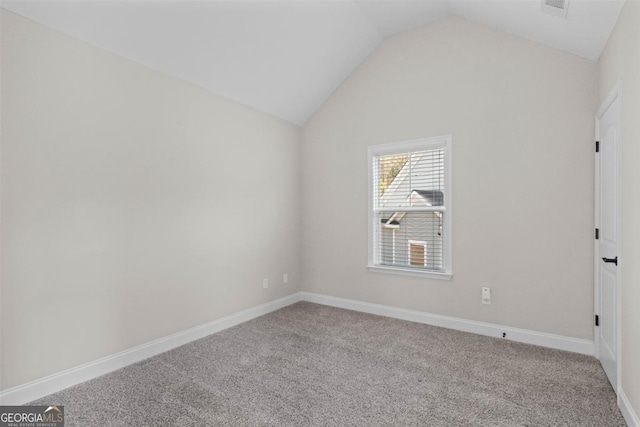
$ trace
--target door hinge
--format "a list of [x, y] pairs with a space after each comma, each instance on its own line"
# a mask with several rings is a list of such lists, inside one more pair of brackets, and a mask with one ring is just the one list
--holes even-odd
[[600, 142], [598, 141], [595, 142], [596, 148], [596, 152], [599, 152], [600, 150]]
[[599, 230], [597, 227], [595, 230], [595, 239], [598, 240], [599, 238]]
[[599, 315], [595, 315], [595, 326], [599, 326]]

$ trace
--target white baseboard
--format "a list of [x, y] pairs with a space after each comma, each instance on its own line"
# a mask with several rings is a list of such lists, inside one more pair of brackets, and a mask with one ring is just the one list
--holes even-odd
[[300, 292], [257, 306], [242, 311], [196, 327], [144, 344], [132, 348], [103, 358], [27, 383], [0, 392], [0, 405], [21, 405], [113, 371], [167, 351], [177, 347], [269, 313], [300, 301]]
[[404, 320], [436, 326], [488, 336], [503, 338], [503, 333], [507, 333], [505, 339], [535, 345], [594, 356], [594, 341], [587, 340], [498, 325], [417, 311], [376, 304], [306, 292], [301, 292], [301, 300], [331, 306]]
[[[0, 405], [21, 405], [113, 371], [247, 321], [295, 303], [301, 300], [341, 308], [458, 330], [493, 337], [502, 337], [503, 332], [507, 334], [505, 339], [590, 355], [594, 355], [594, 343], [591, 341], [474, 321], [352, 300], [305, 292], [299, 292], [225, 317], [130, 349], [24, 384], [0, 392]], [[640, 427], [636, 415], [621, 391], [620, 395], [621, 409], [630, 426]], [[628, 420], [634, 420], [635, 425]]]
[[618, 394], [618, 405], [625, 420], [628, 426], [629, 427], [640, 427], [640, 418], [631, 405], [626, 395], [621, 387], [619, 387]]

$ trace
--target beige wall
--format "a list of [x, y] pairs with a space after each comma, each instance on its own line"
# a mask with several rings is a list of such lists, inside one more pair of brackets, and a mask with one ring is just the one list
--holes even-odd
[[[386, 40], [339, 88], [303, 128], [303, 283], [306, 291], [586, 339], [593, 339], [593, 248], [594, 114], [597, 107], [597, 65], [590, 61], [453, 16]], [[453, 134], [453, 280], [445, 281], [367, 272], [367, 149], [369, 145], [442, 135]], [[493, 306], [481, 305], [481, 286], [492, 287]]]
[[622, 79], [622, 155], [622, 246], [620, 255], [622, 280], [622, 322], [621, 387], [633, 407], [636, 414], [640, 415], [640, 349], [640, 311], [638, 307], [640, 300], [640, 208], [640, 112], [640, 2], [636, 0], [627, 0], [603, 53], [599, 61], [600, 80], [599, 85], [600, 102], [603, 102], [618, 80]]
[[[3, 389], [87, 362], [215, 319], [299, 291], [299, 128], [6, 12], [2, 10], [2, 147], [2, 250], [1, 385]], [[271, 278], [271, 288], [262, 290], [262, 277]], [[290, 273], [290, 284], [282, 285], [282, 273]]]
[[[149, 341], [300, 290], [315, 292], [586, 339], [593, 339], [593, 117], [598, 104], [598, 64], [454, 16], [387, 40], [350, 76], [303, 128], [301, 157], [299, 128], [6, 12], [2, 10], [1, 250], [1, 389], [5, 389]], [[367, 145], [453, 133], [454, 229], [453, 280], [440, 281], [367, 272]], [[624, 79], [625, 144], [623, 225], [625, 229], [622, 259], [637, 259], [640, 243], [629, 239], [640, 204], [629, 183], [638, 181], [632, 160], [638, 157], [638, 127], [630, 117], [637, 117], [638, 69], [638, 2], [628, 1], [600, 63], [600, 101], [619, 77]], [[640, 404], [640, 374], [630, 362], [639, 358], [640, 319], [631, 304], [639, 299], [639, 268], [625, 265], [623, 276], [623, 387], [638, 411]], [[480, 305], [480, 286], [492, 286], [493, 306]], [[290, 285], [280, 284], [283, 272], [290, 273]], [[270, 289], [262, 290], [262, 277], [271, 279]]]

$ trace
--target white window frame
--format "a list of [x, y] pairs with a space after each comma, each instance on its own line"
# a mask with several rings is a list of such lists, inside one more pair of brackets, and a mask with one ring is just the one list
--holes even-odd
[[[452, 279], [452, 167], [452, 135], [445, 135], [436, 137], [368, 146], [368, 181], [369, 185], [368, 196], [368, 218], [368, 231], [369, 240], [368, 249], [368, 263], [367, 267], [369, 271], [447, 280]], [[379, 182], [374, 181], [374, 159], [381, 156], [436, 149], [444, 148], [444, 180], [445, 187], [443, 221], [443, 271], [432, 271], [384, 265], [376, 261], [376, 256], [379, 252], [374, 232], [374, 222], [377, 199], [374, 194], [379, 194]]]

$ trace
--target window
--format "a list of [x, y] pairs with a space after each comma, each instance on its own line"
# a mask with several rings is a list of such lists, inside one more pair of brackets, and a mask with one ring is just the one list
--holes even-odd
[[447, 279], [451, 278], [451, 136], [444, 136], [413, 141], [380, 145], [369, 147], [370, 210], [369, 215], [369, 270], [376, 271], [425, 276]]

